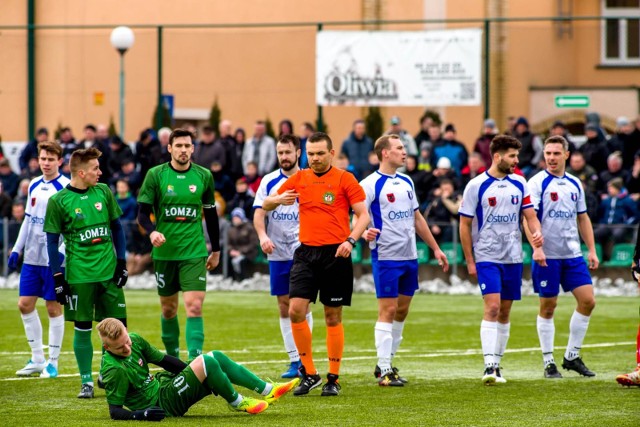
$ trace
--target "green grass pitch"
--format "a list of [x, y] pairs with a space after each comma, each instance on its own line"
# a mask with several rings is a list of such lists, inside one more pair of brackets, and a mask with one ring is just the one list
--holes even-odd
[[[598, 374], [595, 378], [584, 378], [561, 369], [564, 379], [546, 381], [542, 376], [542, 363], [536, 330], [537, 298], [527, 297], [513, 306], [510, 342], [502, 364], [507, 384], [487, 388], [480, 383], [483, 367], [479, 336], [482, 304], [479, 296], [416, 295], [406, 327], [403, 342], [395, 363], [410, 382], [404, 388], [384, 388], [377, 386], [372, 374], [376, 361], [373, 333], [377, 312], [375, 295], [356, 294], [352, 306], [344, 309], [345, 349], [341, 375], [342, 393], [337, 397], [321, 397], [318, 389], [303, 397], [287, 396], [259, 416], [230, 412], [222, 399], [211, 397], [199, 402], [183, 418], [163, 420], [163, 425], [286, 426], [371, 426], [375, 425], [422, 426], [640, 426], [640, 388], [622, 388], [613, 380], [617, 374], [629, 371], [635, 366], [635, 338], [638, 322], [638, 298], [599, 297], [582, 352], [586, 365]], [[67, 322], [59, 377], [55, 379], [17, 379], [14, 374], [30, 357], [17, 306], [17, 290], [0, 290], [0, 418], [5, 426], [90, 426], [110, 423], [104, 391], [96, 388], [96, 399], [78, 400], [79, 383], [72, 348], [73, 326]], [[264, 378], [277, 379], [288, 363], [280, 335], [275, 298], [266, 293], [228, 292], [210, 292], [204, 306], [205, 332], [205, 350], [220, 349]], [[153, 291], [128, 291], [129, 328], [141, 334], [161, 349], [158, 299]], [[573, 297], [561, 297], [556, 317], [556, 361], [561, 361], [567, 340], [569, 319], [574, 307]], [[315, 319], [314, 350], [318, 368], [324, 377], [327, 367], [322, 306], [313, 306]], [[99, 362], [97, 333], [94, 332], [94, 373], [98, 370]], [[39, 306], [46, 341], [48, 323], [43, 304]], [[180, 319], [183, 332], [185, 317], [181, 308]]]

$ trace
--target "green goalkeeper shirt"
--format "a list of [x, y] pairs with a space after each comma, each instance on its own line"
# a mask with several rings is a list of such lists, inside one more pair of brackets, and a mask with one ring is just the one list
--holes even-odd
[[154, 260], [185, 260], [208, 256], [202, 224], [202, 206], [215, 206], [213, 177], [210, 171], [198, 165], [192, 163], [187, 171], [177, 171], [171, 167], [170, 163], [165, 163], [149, 170], [138, 195], [138, 202], [152, 205], [156, 223], [156, 230], [165, 236], [166, 242], [160, 247], [153, 247], [152, 256]]
[[49, 199], [45, 218], [44, 231], [63, 235], [66, 247], [66, 280], [70, 283], [89, 283], [110, 280], [113, 276], [116, 263], [116, 257], [112, 241], [111, 228], [111, 222], [121, 217], [122, 211], [108, 186], [100, 183], [82, 192], [73, 190], [68, 187], [58, 192]]
[[164, 359], [164, 354], [136, 333], [129, 333], [131, 341], [131, 354], [127, 357], [116, 356], [108, 352], [104, 353], [100, 370], [105, 386], [107, 403], [111, 405], [125, 406], [133, 411], [147, 408], [158, 404], [160, 382], [149, 373], [148, 363], [156, 364]]

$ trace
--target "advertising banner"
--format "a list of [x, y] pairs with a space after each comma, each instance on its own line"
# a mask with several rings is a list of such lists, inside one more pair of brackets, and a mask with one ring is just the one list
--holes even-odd
[[481, 59], [482, 49], [480, 29], [408, 32], [382, 31], [319, 31], [316, 40], [316, 101], [318, 105], [426, 106], [475, 106], [481, 104]]

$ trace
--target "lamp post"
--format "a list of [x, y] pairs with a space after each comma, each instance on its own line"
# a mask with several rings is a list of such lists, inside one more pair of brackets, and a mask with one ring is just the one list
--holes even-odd
[[124, 87], [125, 83], [124, 78], [124, 55], [129, 48], [133, 45], [135, 39], [133, 31], [129, 27], [123, 26], [119, 26], [112, 30], [110, 38], [111, 45], [119, 52], [120, 56], [120, 133], [120, 137], [124, 142], [125, 120], [125, 92]]

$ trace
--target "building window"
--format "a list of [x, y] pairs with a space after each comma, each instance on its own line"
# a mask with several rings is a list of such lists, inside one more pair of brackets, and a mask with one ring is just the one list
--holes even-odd
[[603, 64], [612, 65], [640, 65], [640, 0], [601, 0], [602, 6], [602, 14], [603, 18], [601, 32], [602, 37], [601, 52], [601, 60]]

